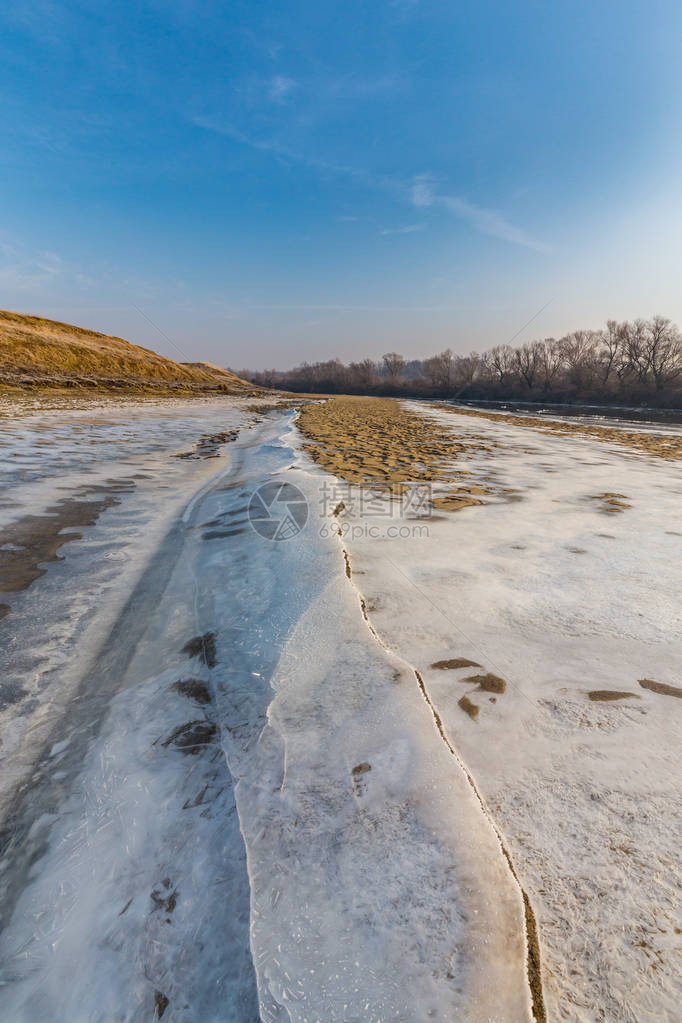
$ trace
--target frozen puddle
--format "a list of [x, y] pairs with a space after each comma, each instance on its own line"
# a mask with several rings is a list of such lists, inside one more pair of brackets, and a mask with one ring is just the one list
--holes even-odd
[[[22, 797], [12, 803], [1, 874], [4, 930], [0, 939], [0, 1018], [23, 1023], [154, 1019], [198, 1021], [419, 1021], [431, 1019], [511, 1023], [532, 1019], [523, 898], [490, 818], [424, 696], [413, 660], [384, 647], [363, 616], [356, 580], [347, 578], [339, 537], [320, 535], [317, 521], [285, 543], [264, 540], [249, 525], [246, 506], [263, 481], [294, 484], [317, 510], [320, 476], [297, 462], [291, 416], [276, 415], [255, 425], [239, 407], [215, 406], [192, 421], [193, 437], [225, 426], [242, 431], [216, 463], [175, 459], [167, 476], [167, 422], [152, 450], [130, 450], [148, 424], [138, 421], [108, 449], [117, 471], [143, 467], [149, 477], [59, 553], [65, 557], [16, 599], [1, 625], [23, 659], [17, 683], [27, 691], [5, 711], [10, 742], [2, 754]], [[15, 480], [16, 520], [30, 491], [51, 503], [48, 483], [38, 477]], [[30, 674], [31, 657], [41, 638], [30, 629], [30, 595], [44, 631], [42, 675]], [[59, 471], [77, 476], [83, 465], [63, 424], [65, 448]], [[111, 572], [104, 554], [111, 547], [129, 556], [120, 572]], [[61, 574], [66, 604], [57, 605], [53, 581]], [[30, 439], [25, 437], [27, 474], [34, 472]], [[159, 513], [161, 487], [168, 487], [168, 507]], [[174, 417], [179, 442], [189, 435]], [[88, 593], [106, 595], [99, 609]]]

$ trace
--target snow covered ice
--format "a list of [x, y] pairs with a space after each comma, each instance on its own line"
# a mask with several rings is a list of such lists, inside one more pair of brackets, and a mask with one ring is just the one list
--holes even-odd
[[[639, 678], [680, 682], [679, 605], [680, 480], [676, 462], [659, 462], [590, 440], [549, 436], [486, 420], [475, 421], [499, 446], [470, 456], [468, 469], [495, 481], [497, 495], [487, 505], [428, 520], [428, 536], [368, 538], [353, 511], [320, 514], [320, 489], [329, 479], [303, 454], [293, 412], [256, 414], [244, 400], [225, 400], [29, 416], [2, 424], [3, 528], [44, 512], [62, 498], [92, 500], [93, 486], [115, 496], [28, 588], [2, 597], [12, 609], [2, 620], [2, 809], [5, 821], [1, 869], [0, 1018], [12, 1021], [296, 1021], [531, 1021], [526, 893], [538, 922], [548, 1019], [674, 1020], [680, 998], [673, 962], [678, 950], [679, 702], [638, 685]], [[273, 483], [298, 487], [310, 511], [304, 528], [280, 541], [263, 539], [249, 521], [248, 505], [260, 485]], [[460, 679], [480, 670], [506, 680], [506, 691], [493, 695]], [[607, 491], [626, 494], [630, 510], [607, 515], [592, 498]], [[588, 692], [626, 689], [637, 698], [599, 703]], [[465, 432], [472, 420], [412, 405]], [[482, 667], [441, 670], [430, 665], [455, 657]], [[229, 434], [200, 458], [199, 438]], [[463, 694], [478, 708], [474, 716], [461, 710]]]

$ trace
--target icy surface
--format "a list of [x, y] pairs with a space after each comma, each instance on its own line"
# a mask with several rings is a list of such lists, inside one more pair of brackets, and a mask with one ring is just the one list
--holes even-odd
[[[6, 710], [7, 764], [26, 788], [11, 812], [9, 841], [2, 864], [4, 927], [0, 941], [0, 1017], [25, 1023], [131, 1020], [314, 1021], [530, 1021], [522, 900], [499, 839], [458, 759], [444, 742], [411, 665], [381, 645], [365, 622], [355, 581], [347, 578], [340, 539], [312, 516], [304, 532], [282, 543], [263, 540], [249, 525], [246, 505], [263, 481], [293, 482], [316, 508], [320, 474], [292, 466], [297, 458], [291, 416], [274, 416], [246, 431], [247, 414], [223, 403], [214, 410], [155, 418], [141, 412], [130, 437], [112, 437], [107, 479], [141, 466], [149, 477], [104, 513], [17, 601], [1, 624], [23, 658], [16, 677], [30, 692]], [[230, 425], [243, 430], [218, 461], [169, 460], [192, 436]], [[77, 486], [88, 466], [64, 429], [55, 469]], [[48, 506], [55, 498], [40, 476], [15, 480], [16, 517], [28, 506], [29, 490]], [[108, 572], [106, 555], [113, 550], [128, 554], [132, 565]], [[32, 676], [27, 664], [36, 647], [50, 670]], [[175, 683], [205, 685], [198, 700]], [[31, 467], [31, 439], [26, 431], [21, 455]]]
[[[0, 421], [0, 526], [10, 527], [26, 517], [44, 514], [62, 500], [79, 501], [113, 495], [116, 503], [102, 512], [96, 523], [60, 549], [58, 561], [24, 592], [0, 594], [0, 603], [10, 605], [12, 612], [0, 620], [0, 816], [6, 811], [8, 798], [32, 767], [35, 756], [58, 721], [137, 584], [143, 584], [146, 570], [187, 498], [229, 463], [229, 443], [220, 447], [212, 458], [179, 458], [174, 456], [192, 452], [201, 435], [246, 427], [255, 419], [237, 399], [224, 399], [218, 404], [177, 402], [155, 407], [53, 412]], [[131, 635], [125, 646], [132, 654], [135, 643]], [[164, 560], [168, 564], [175, 554], [172, 549]]]
[[[354, 574], [382, 641], [420, 670], [447, 734], [473, 774], [504, 837], [516, 869], [534, 907], [539, 926], [548, 1018], [574, 1020], [677, 1021], [682, 997], [679, 843], [682, 832], [680, 788], [682, 701], [641, 687], [640, 678], [682, 687], [682, 610], [680, 602], [682, 525], [682, 476], [679, 463], [662, 461], [586, 438], [555, 436], [492, 421], [422, 409], [456, 432], [488, 437], [491, 450], [470, 455], [456, 465], [495, 489], [489, 504], [433, 517], [423, 529], [399, 539], [388, 534], [389, 518], [374, 507], [371, 519], [349, 508], [340, 519]], [[462, 680], [476, 673], [491, 673], [506, 680], [506, 692], [494, 695]], [[460, 657], [480, 663], [481, 668], [433, 669], [434, 662]], [[613, 702], [592, 702], [588, 692], [613, 689], [633, 695]], [[619, 493], [629, 508], [608, 513], [599, 497]], [[479, 709], [474, 720], [459, 705], [465, 694]]]

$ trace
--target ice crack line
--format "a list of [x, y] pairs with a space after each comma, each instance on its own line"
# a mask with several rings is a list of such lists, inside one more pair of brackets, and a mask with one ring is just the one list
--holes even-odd
[[[533, 1017], [536, 1023], [547, 1023], [542, 986], [540, 949], [538, 931], [534, 912], [527, 893], [522, 885], [502, 836], [469, 770], [447, 736], [442, 720], [429, 694], [421, 674], [414, 666], [400, 658], [406, 663], [415, 676], [422, 696], [430, 710], [436, 727], [442, 740], [462, 771], [479, 803], [482, 811], [496, 836], [509, 869], [522, 897], [524, 907], [527, 978], [530, 992]], [[371, 634], [377, 643], [387, 652], [397, 656], [383, 640], [369, 619], [364, 598], [353, 579], [350, 558], [347, 550], [341, 541], [341, 548], [344, 559], [345, 573], [357, 594], [363, 618]], [[337, 526], [339, 539], [342, 540], [342, 530]]]

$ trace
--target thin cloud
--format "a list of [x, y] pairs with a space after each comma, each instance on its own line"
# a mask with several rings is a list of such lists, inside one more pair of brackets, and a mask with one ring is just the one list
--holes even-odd
[[362, 170], [346, 165], [336, 163], [309, 156], [280, 143], [274, 139], [258, 139], [239, 130], [230, 123], [209, 115], [196, 115], [190, 118], [195, 126], [232, 139], [248, 147], [264, 152], [269, 152], [280, 158], [306, 166], [361, 180], [374, 187], [387, 187], [392, 184], [386, 179], [378, 178]]
[[496, 211], [478, 206], [459, 196], [443, 195], [436, 193], [431, 182], [425, 175], [414, 180], [411, 191], [411, 200], [416, 209], [422, 209], [438, 205], [443, 206], [460, 219], [466, 222], [477, 232], [541, 252], [549, 252], [549, 246], [530, 236], [526, 232], [512, 224]]
[[382, 236], [391, 235], [406, 235], [421, 231], [424, 229], [424, 225], [420, 223], [416, 223], [394, 228], [384, 228], [379, 232]]
[[393, 10], [397, 20], [406, 20], [417, 8], [419, 6], [420, 0], [390, 0], [390, 6]]
[[289, 96], [297, 87], [297, 82], [291, 78], [281, 75], [276, 75], [270, 80], [268, 92], [270, 99], [274, 102], [279, 104], [284, 103]]
[[59, 255], [48, 251], [30, 252], [21, 245], [17, 245], [3, 240], [0, 244], [0, 284], [7, 289], [30, 290], [44, 286], [59, 278], [83, 276], [72, 268], [67, 266]]
[[510, 223], [496, 211], [476, 206], [459, 197], [444, 196], [441, 201], [454, 214], [469, 223], [478, 232], [538, 251], [546, 252], [550, 250], [546, 244], [539, 241], [526, 234], [523, 230]]
[[430, 180], [423, 176], [418, 176], [413, 183], [411, 191], [411, 200], [413, 205], [418, 208], [423, 208], [431, 206], [435, 200], [432, 186]]
[[[467, 223], [478, 232], [514, 244], [540, 252], [550, 252], [549, 246], [534, 238], [508, 221], [496, 211], [478, 206], [458, 196], [440, 195], [435, 192], [431, 179], [425, 174], [415, 178], [408, 190], [409, 199], [415, 208], [424, 209], [437, 205], [445, 206], [451, 213]], [[270, 152], [279, 157], [314, 168], [354, 178], [374, 188], [382, 188], [405, 198], [405, 185], [385, 177], [378, 177], [360, 169], [307, 156], [289, 148], [272, 139], [256, 139], [240, 131], [230, 124], [208, 115], [196, 115], [190, 119], [196, 126], [231, 138], [240, 143], [261, 151]]]

